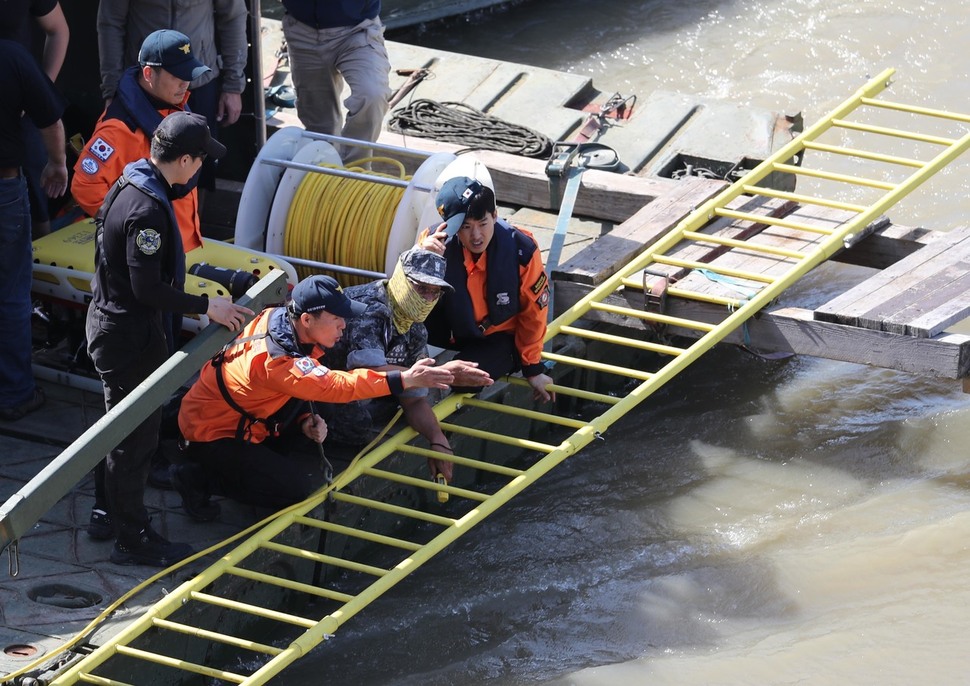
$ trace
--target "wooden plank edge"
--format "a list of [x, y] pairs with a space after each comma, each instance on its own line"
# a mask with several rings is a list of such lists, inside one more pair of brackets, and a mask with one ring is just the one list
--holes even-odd
[[[785, 352], [890, 369], [913, 374], [955, 379], [967, 377], [970, 372], [970, 335], [945, 333], [929, 338], [920, 338], [814, 320], [812, 311], [804, 308], [788, 307], [759, 313], [746, 324], [750, 346], [762, 351]], [[667, 313], [673, 316], [712, 323], [722, 320], [725, 315], [724, 309], [704, 304], [671, 300]], [[556, 311], [563, 311], [590, 291], [592, 287], [572, 282], [555, 283]], [[585, 320], [609, 323], [635, 332], [639, 335], [645, 334], [649, 326], [641, 320], [591, 311]], [[643, 294], [637, 291], [628, 291], [621, 295], [609, 296], [606, 303], [637, 309], [643, 308]], [[737, 330], [725, 342], [739, 344], [746, 342], [743, 330]], [[697, 338], [699, 333], [691, 330], [672, 328], [670, 334]]]

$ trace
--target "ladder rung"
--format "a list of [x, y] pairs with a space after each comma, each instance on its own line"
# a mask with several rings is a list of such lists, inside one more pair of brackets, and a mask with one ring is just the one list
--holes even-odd
[[499, 413], [515, 415], [537, 421], [578, 429], [585, 427], [587, 423], [583, 421], [539, 411], [505, 405], [471, 397], [463, 401], [463, 405], [485, 409]]
[[859, 149], [843, 147], [811, 141], [807, 141], [804, 148], [824, 152], [855, 157], [876, 161], [918, 168], [924, 167], [924, 162], [914, 159], [888, 155]]
[[686, 230], [683, 234], [684, 238], [700, 242], [706, 242], [725, 246], [742, 250], [747, 250], [766, 253], [796, 259], [802, 259], [806, 256], [803, 253], [778, 247], [759, 244], [753, 241], [744, 241], [720, 236], [701, 233]]
[[450, 494], [471, 500], [482, 502], [490, 498], [489, 494], [450, 486], [444, 486], [428, 479], [423, 479], [375, 468], [364, 468], [361, 473], [393, 482], [436, 491], [445, 491]]
[[735, 211], [727, 208], [715, 208], [715, 215], [732, 218], [736, 220], [749, 221], [767, 225], [776, 226], [818, 234], [827, 235], [831, 235], [833, 231], [827, 228], [786, 219]]
[[682, 299], [708, 303], [722, 306], [730, 310], [734, 310], [744, 306], [748, 302], [749, 298], [740, 299], [685, 290], [677, 288], [668, 288], [668, 295], [674, 297]]
[[764, 283], [772, 283], [776, 281], [776, 277], [768, 275], [716, 266], [711, 263], [706, 263], [689, 260], [685, 260], [665, 255], [655, 255], [651, 256], [654, 261], [658, 263], [681, 267], [686, 269], [701, 270], [706, 270], [720, 275], [749, 280]]
[[568, 326], [564, 326], [559, 330], [563, 333], [575, 336], [639, 349], [669, 356], [677, 356], [685, 352], [682, 348], [635, 339], [583, 328]]
[[275, 655], [282, 653], [281, 649], [274, 646], [211, 631], [162, 618], [156, 617], [152, 621], [155, 626], [170, 631], [213, 641], [264, 654]]
[[[621, 399], [618, 397], [557, 384], [550, 384], [547, 388], [548, 391], [552, 391], [560, 395], [611, 405], [617, 404]], [[526, 387], [531, 387], [525, 379], [520, 377], [505, 377], [506, 381], [513, 384]]]
[[440, 422], [440, 426], [444, 431], [459, 434], [521, 448], [545, 453], [549, 453], [555, 450], [556, 446], [550, 445], [527, 439], [499, 434], [445, 422]]
[[304, 516], [294, 517], [294, 522], [368, 541], [406, 550], [415, 551], [421, 548], [420, 544], [351, 527], [323, 521]]
[[[404, 444], [397, 447], [397, 451], [420, 455], [429, 458], [443, 460], [458, 465], [511, 477], [520, 476], [524, 471], [505, 466], [454, 455], [450, 455], [413, 445]], [[462, 404], [467, 404], [471, 398], [462, 399]]]
[[238, 567], [227, 567], [225, 573], [266, 584], [280, 587], [345, 603], [353, 599], [352, 595], [347, 594], [320, 587]]
[[[387, 573], [386, 569], [348, 560], [271, 541], [265, 541], [261, 547], [291, 556], [309, 560], [315, 562], [375, 576], [380, 577]], [[339, 492], [334, 492], [335, 499]]]
[[193, 599], [205, 603], [277, 621], [302, 627], [308, 629], [317, 625], [316, 621], [254, 605], [216, 596], [199, 591], [190, 591], [189, 596]]
[[872, 133], [922, 142], [931, 143], [947, 147], [954, 145], [957, 141], [951, 139], [890, 128], [877, 126], [841, 119], [833, 119], [831, 125], [858, 131]]
[[804, 167], [800, 167], [786, 164], [777, 164], [772, 167], [776, 170], [788, 172], [793, 174], [862, 186], [876, 188], [884, 190], [891, 190], [896, 188], [896, 184], [876, 180], [857, 177]]
[[840, 209], [856, 213], [860, 213], [866, 210], [868, 206], [800, 194], [754, 185], [742, 185], [744, 192], [751, 195], [758, 195], [787, 200], [801, 204], [805, 204]]
[[628, 377], [638, 379], [645, 381], [653, 377], [653, 373], [645, 372], [640, 370], [587, 360], [577, 358], [549, 352], [542, 352], [542, 358], [574, 366]]
[[885, 109], [889, 109], [923, 115], [954, 120], [966, 123], [970, 123], [970, 115], [963, 114], [911, 105], [885, 100], [876, 100], [872, 98], [862, 97], [861, 103], [867, 105]]
[[232, 672], [217, 669], [139, 649], [126, 645], [117, 645], [117, 652], [126, 656], [178, 669], [221, 680], [239, 683], [245, 681], [246, 677]]
[[352, 504], [371, 509], [390, 513], [446, 527], [453, 526], [457, 520], [442, 516], [371, 499], [336, 491], [333, 495], [335, 500]]
[[[590, 305], [592, 309], [607, 312], [617, 315], [641, 319], [678, 327], [702, 331], [710, 331], [714, 329], [715, 325], [695, 320], [691, 320], [658, 313], [654, 313], [600, 302], [594, 302]], [[629, 287], [642, 290], [642, 283], [631, 279], [624, 279], [623, 284]], [[670, 294], [670, 288], [667, 293]]]

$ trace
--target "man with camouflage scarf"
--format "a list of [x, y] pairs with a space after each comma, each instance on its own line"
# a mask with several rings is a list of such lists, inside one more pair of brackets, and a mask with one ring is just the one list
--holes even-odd
[[[370, 368], [377, 372], [408, 368], [417, 360], [428, 357], [427, 332], [423, 323], [445, 289], [451, 289], [444, 277], [446, 264], [444, 258], [427, 250], [413, 248], [402, 254], [390, 278], [344, 289], [348, 297], [367, 306], [364, 314], [349, 320], [343, 336], [327, 354], [328, 364], [334, 369]], [[359, 444], [389, 419], [396, 408], [393, 398], [377, 398], [370, 400], [321, 407], [321, 413], [327, 421], [330, 439], [349, 444]], [[427, 389], [414, 388], [399, 394], [396, 398], [409, 425], [427, 440], [433, 450], [451, 454], [451, 447], [431, 408]], [[456, 386], [491, 386], [492, 380], [476, 363], [454, 360], [440, 365], [452, 372]], [[445, 460], [428, 460], [433, 477], [442, 476], [449, 482], [452, 477], [452, 463]]]

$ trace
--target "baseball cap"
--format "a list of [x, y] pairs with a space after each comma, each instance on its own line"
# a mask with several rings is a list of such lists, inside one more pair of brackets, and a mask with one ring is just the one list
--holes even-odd
[[424, 284], [441, 287], [450, 291], [455, 290], [445, 279], [446, 261], [444, 257], [436, 253], [420, 248], [413, 248], [401, 254], [400, 259], [403, 271], [406, 277], [414, 281]]
[[292, 291], [292, 306], [296, 314], [309, 313], [324, 311], [343, 318], [350, 318], [358, 316], [364, 313], [366, 306], [362, 303], [352, 300], [345, 295], [337, 281], [333, 277], [322, 275], [314, 275], [299, 282]]
[[141, 65], [148, 66], [160, 67], [183, 81], [193, 81], [212, 69], [195, 58], [191, 51], [189, 37], [182, 33], [171, 29], [162, 29], [153, 32], [146, 37], [139, 50], [138, 60]]
[[153, 136], [162, 147], [178, 156], [188, 154], [197, 157], [203, 156], [202, 153], [215, 160], [221, 159], [227, 152], [227, 148], [212, 137], [205, 117], [199, 114], [183, 111], [177, 111], [166, 116], [155, 130]]
[[449, 238], [455, 235], [463, 223], [470, 204], [473, 197], [482, 191], [484, 187], [479, 181], [464, 176], [450, 179], [443, 184], [437, 196], [436, 205], [438, 212], [447, 224], [446, 231]]

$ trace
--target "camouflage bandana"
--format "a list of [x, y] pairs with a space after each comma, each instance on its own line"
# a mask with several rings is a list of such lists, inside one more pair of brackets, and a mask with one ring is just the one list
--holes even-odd
[[423, 322], [431, 312], [438, 300], [428, 301], [416, 292], [405, 275], [400, 260], [387, 283], [388, 302], [391, 310], [393, 324], [398, 333], [403, 334], [409, 330], [413, 324]]

